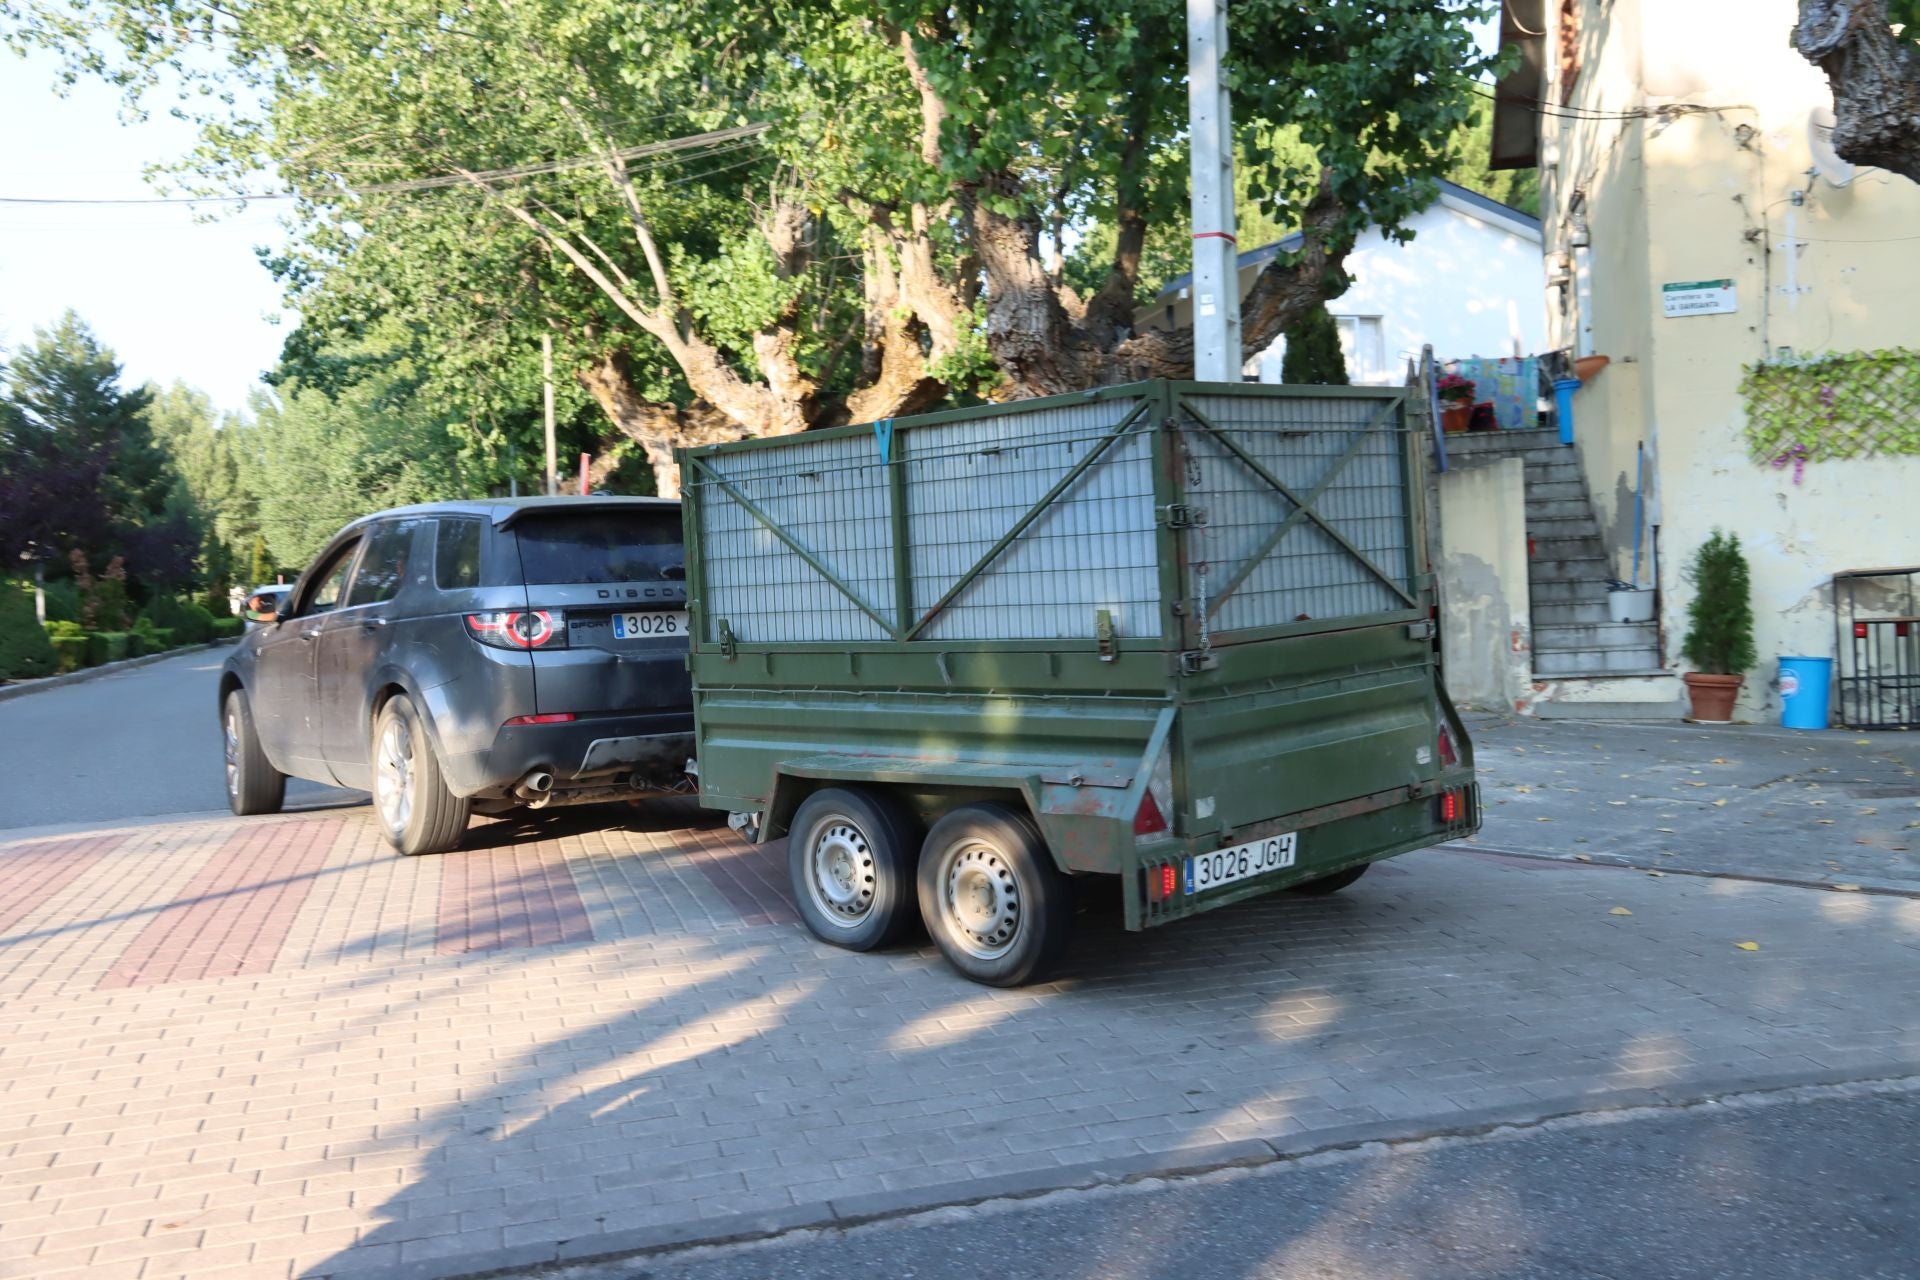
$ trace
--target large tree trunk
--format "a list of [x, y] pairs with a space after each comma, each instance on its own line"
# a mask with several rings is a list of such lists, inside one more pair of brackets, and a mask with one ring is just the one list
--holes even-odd
[[1792, 42], [1802, 55], [1826, 72], [1833, 94], [1836, 124], [1832, 134], [1833, 147], [1841, 157], [1857, 165], [1880, 167], [1920, 183], [1920, 49], [1911, 30], [1896, 36], [1891, 29], [1887, 0], [1801, 0]]

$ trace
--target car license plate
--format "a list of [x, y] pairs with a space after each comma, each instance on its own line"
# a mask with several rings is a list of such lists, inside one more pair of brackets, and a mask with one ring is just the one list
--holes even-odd
[[614, 637], [621, 640], [631, 639], [685, 637], [688, 633], [688, 613], [684, 611], [643, 611], [613, 614]]
[[1297, 834], [1291, 832], [1186, 859], [1185, 869], [1185, 892], [1189, 895], [1201, 893], [1247, 878], [1291, 867], [1295, 864]]

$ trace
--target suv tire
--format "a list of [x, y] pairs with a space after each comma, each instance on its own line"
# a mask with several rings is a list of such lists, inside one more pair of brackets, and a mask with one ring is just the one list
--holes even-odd
[[278, 813], [283, 807], [286, 776], [273, 768], [261, 747], [245, 693], [235, 688], [226, 697], [222, 717], [227, 795], [232, 813], [242, 816]]
[[400, 853], [408, 856], [445, 852], [458, 846], [469, 819], [470, 800], [453, 795], [448, 789], [425, 727], [408, 697], [399, 694], [385, 703], [373, 722], [371, 767], [375, 808], [388, 841]]

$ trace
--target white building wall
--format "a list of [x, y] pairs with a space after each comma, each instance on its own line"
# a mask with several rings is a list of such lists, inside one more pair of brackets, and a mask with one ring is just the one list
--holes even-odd
[[[1536, 354], [1546, 348], [1546, 314], [1542, 299], [1543, 272], [1540, 240], [1445, 196], [1409, 222], [1416, 238], [1402, 246], [1368, 232], [1346, 262], [1353, 286], [1327, 306], [1334, 317], [1374, 318], [1379, 324], [1381, 358], [1376, 369], [1356, 369], [1354, 353], [1349, 350], [1349, 374], [1355, 380], [1390, 385], [1403, 383], [1407, 359], [1417, 358], [1423, 343], [1432, 343], [1439, 358], [1489, 357]], [[1279, 383], [1285, 340], [1279, 339], [1257, 359], [1261, 382]]]

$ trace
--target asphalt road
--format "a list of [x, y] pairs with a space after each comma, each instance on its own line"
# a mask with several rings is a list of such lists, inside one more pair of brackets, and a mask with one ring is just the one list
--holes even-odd
[[[226, 810], [222, 742], [216, 711], [218, 676], [225, 649], [199, 651], [88, 681], [0, 701], [0, 829], [117, 821], [131, 818]], [[364, 795], [300, 781], [289, 781], [288, 809], [352, 802]]]
[[1920, 1276], [1920, 1093], [1868, 1095], [1842, 1087], [1810, 1100], [1699, 1108], [1598, 1124], [1576, 1121], [1499, 1139], [1442, 1140], [1427, 1149], [1315, 1158], [1265, 1169], [943, 1211], [908, 1220], [672, 1256], [547, 1271], [556, 1280], [966, 1280], [994, 1276], [1081, 1280], [1522, 1280], [1695, 1280], [1817, 1280]]

